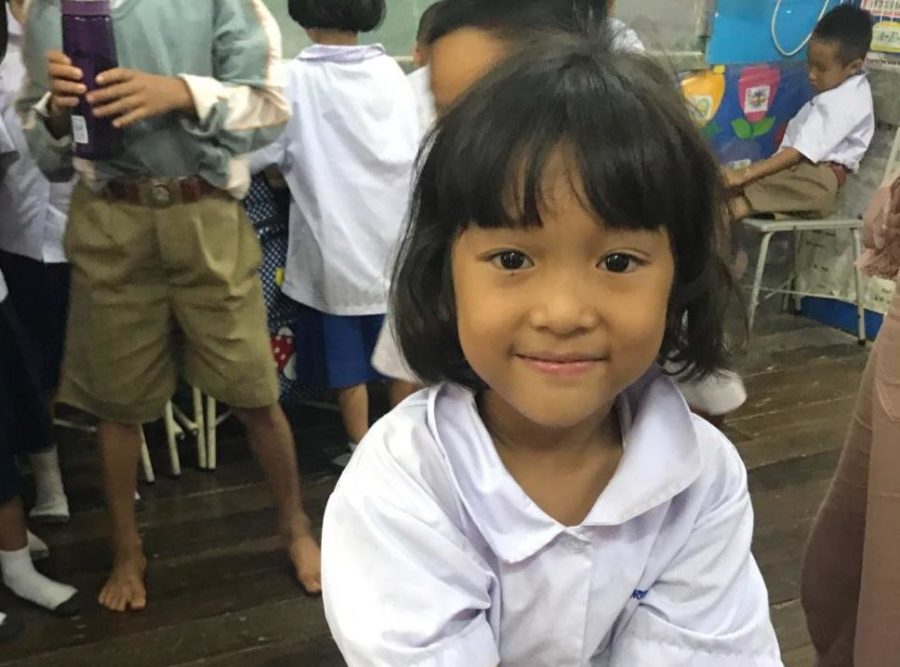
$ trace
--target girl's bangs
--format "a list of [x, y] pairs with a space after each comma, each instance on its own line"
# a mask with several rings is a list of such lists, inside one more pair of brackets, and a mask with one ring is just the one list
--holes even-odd
[[[564, 67], [550, 59], [520, 67], [513, 61], [486, 78], [436, 125], [423, 166], [419, 205], [460, 231], [473, 224], [483, 228], [540, 226], [551, 163], [564, 150], [567, 175], [585, 207], [607, 225], [618, 228], [658, 229], [678, 223], [667, 212], [687, 212], [696, 191], [696, 172], [697, 162], [684, 145], [690, 145], [660, 100], [658, 88], [648, 99], [629, 83], [628, 69], [645, 67], [640, 57], [610, 54], [621, 62], [606, 70], [596, 56], [571, 57]], [[684, 104], [673, 93], [671, 103]], [[554, 69], [554, 76], [548, 76], [544, 68]]]

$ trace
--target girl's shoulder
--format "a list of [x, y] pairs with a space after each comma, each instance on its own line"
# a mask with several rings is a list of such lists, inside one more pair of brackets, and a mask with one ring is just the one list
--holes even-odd
[[436, 426], [435, 415], [438, 410], [467, 409], [463, 390], [445, 385], [437, 385], [423, 390], [413, 395], [373, 425], [357, 449], [339, 482], [335, 493], [364, 498], [371, 502], [376, 498], [414, 513], [423, 502], [436, 503], [450, 516], [457, 515], [460, 505], [445, 448]]

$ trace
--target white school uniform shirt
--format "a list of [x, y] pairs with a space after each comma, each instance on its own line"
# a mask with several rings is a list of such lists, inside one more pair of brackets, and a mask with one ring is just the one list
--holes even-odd
[[866, 75], [862, 73], [849, 78], [836, 88], [820, 93], [804, 106], [790, 122], [780, 149], [794, 148], [814, 164], [832, 162], [843, 165], [853, 172], [858, 171], [860, 164], [874, 137], [875, 127], [874, 104], [870, 85]]
[[714, 427], [692, 415], [672, 382], [654, 369], [619, 398], [625, 451], [617, 472], [580, 526], [564, 527], [540, 510], [505, 469], [481, 420], [472, 393], [455, 385], [436, 386], [412, 397], [374, 426], [352, 458], [327, 506], [324, 523], [322, 568], [325, 612], [333, 635], [349, 667], [781, 667], [765, 586], [750, 551], [753, 519], [744, 466], [733, 446]]
[[613, 40], [612, 47], [614, 51], [638, 53], [642, 53], [646, 52], [646, 48], [636, 31], [620, 20], [615, 18], [610, 18], [608, 21]]
[[46, 263], [62, 263], [66, 261], [62, 243], [74, 181], [69, 183], [51, 183], [42, 174], [29, 150], [14, 103], [26, 76], [22, 55], [23, 28], [6, 7], [10, 38], [7, 56], [0, 66], [0, 131], [6, 135], [18, 157], [8, 168], [0, 188], [0, 210], [3, 214], [0, 220], [0, 249]]
[[436, 120], [437, 115], [434, 100], [430, 86], [430, 69], [427, 65], [410, 73], [407, 77], [413, 92], [416, 106], [420, 132], [423, 136], [429, 131]]
[[406, 214], [419, 135], [415, 103], [404, 73], [381, 45], [351, 46], [313, 45], [288, 64], [286, 95], [294, 113], [279, 141], [250, 157], [253, 172], [274, 164], [280, 168], [291, 191], [290, 236], [283, 291], [289, 298], [332, 315], [352, 316], [384, 314], [387, 308], [388, 282]]

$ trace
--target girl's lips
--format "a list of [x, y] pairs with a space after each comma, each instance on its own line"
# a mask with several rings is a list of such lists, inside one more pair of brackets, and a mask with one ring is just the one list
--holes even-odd
[[530, 368], [545, 375], [564, 376], [575, 376], [583, 374], [597, 367], [604, 359], [598, 356], [578, 354], [559, 355], [547, 353], [548, 354], [520, 354], [516, 356]]

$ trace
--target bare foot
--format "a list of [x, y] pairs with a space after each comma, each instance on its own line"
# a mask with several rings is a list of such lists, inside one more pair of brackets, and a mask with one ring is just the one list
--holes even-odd
[[98, 598], [100, 604], [110, 610], [118, 612], [143, 610], [146, 605], [146, 591], [144, 580], [147, 562], [139, 546], [117, 551], [110, 576]]
[[320, 563], [321, 555], [319, 546], [313, 536], [307, 533], [291, 540], [288, 547], [288, 553], [294, 567], [297, 578], [308, 594], [317, 595], [322, 592], [321, 579], [321, 568]]

